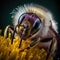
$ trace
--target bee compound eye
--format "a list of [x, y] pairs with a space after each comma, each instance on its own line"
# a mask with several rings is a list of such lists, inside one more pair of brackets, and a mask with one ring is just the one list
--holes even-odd
[[31, 33], [35, 33], [41, 28], [42, 24], [41, 19], [37, 18], [32, 27], [31, 32]]
[[25, 13], [21, 15], [18, 20], [18, 24], [21, 24], [27, 14]]

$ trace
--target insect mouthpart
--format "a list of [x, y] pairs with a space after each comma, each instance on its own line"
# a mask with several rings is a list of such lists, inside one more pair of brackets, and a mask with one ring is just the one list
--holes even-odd
[[25, 37], [27, 29], [27, 25], [21, 25], [18, 30], [19, 30], [19, 35], [21, 38], [23, 34]]
[[26, 38], [28, 35], [27, 36], [28, 29], [28, 25], [26, 24], [22, 25], [21, 25], [19, 29], [21, 39], [20, 42], [19, 49], [21, 46], [22, 40], [26, 40]]

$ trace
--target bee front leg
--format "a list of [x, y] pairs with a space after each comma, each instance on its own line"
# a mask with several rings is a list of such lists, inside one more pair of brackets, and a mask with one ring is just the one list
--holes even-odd
[[8, 34], [11, 29], [14, 30], [12, 26], [9, 25], [5, 28], [4, 33], [4, 37], [7, 38], [8, 36]]
[[8, 37], [8, 33], [11, 32], [12, 32], [12, 39], [11, 43], [13, 43], [13, 39], [15, 34], [16, 31], [17, 34], [16, 30], [10, 25], [9, 25], [5, 28], [4, 33], [4, 37], [7, 38]]

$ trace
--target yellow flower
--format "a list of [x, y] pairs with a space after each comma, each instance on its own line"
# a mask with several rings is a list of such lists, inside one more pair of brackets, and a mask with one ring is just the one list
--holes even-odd
[[[8, 37], [9, 38], [3, 38], [5, 37], [0, 35], [0, 60], [45, 60], [46, 58], [47, 52], [43, 49], [44, 48], [40, 49], [36, 46], [28, 50], [29, 49], [25, 49], [25, 50], [21, 52], [20, 50], [21, 50], [27, 47], [30, 42], [30, 41], [27, 40], [27, 42], [23, 40], [22, 43], [21, 49], [20, 47], [19, 49], [20, 38], [19, 37], [15, 37], [14, 41], [13, 39], [13, 44], [11, 44], [10, 33]], [[50, 56], [49, 60], [53, 60], [53, 58], [54, 57]]]

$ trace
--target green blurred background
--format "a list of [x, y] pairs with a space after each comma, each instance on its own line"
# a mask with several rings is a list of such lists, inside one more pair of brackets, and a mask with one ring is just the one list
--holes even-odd
[[[10, 14], [12, 11], [14, 9], [18, 6], [29, 3], [35, 3], [43, 6], [50, 10], [53, 15], [54, 19], [58, 22], [58, 27], [59, 33], [60, 35], [60, 23], [59, 25], [60, 21], [60, 5], [59, 0], [1, 0], [0, 3], [0, 29], [3, 29], [4, 30], [7, 25], [14, 25], [12, 23], [11, 14]], [[59, 48], [59, 47], [58, 46], [58, 48]], [[58, 53], [58, 55], [59, 55], [59, 54]]]

